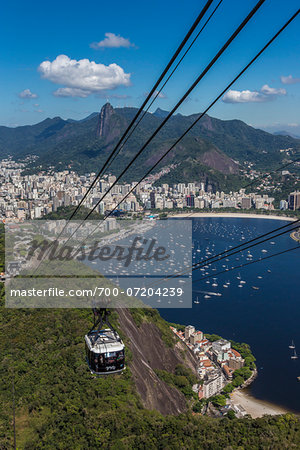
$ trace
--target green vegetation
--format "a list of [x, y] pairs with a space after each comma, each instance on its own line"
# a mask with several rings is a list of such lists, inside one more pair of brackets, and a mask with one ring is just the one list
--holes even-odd
[[[255, 370], [256, 368], [255, 362], [256, 360], [253, 354], [252, 353], [249, 345], [245, 343], [239, 343], [232, 340], [230, 340], [232, 348], [233, 348], [241, 354], [241, 355], [245, 360], [245, 367], [241, 369], [238, 369], [236, 372], [242, 376], [245, 380], [249, 377], [250, 370]], [[249, 375], [248, 377], [246, 377], [247, 373]], [[239, 370], [242, 372], [237, 371]]]
[[191, 156], [187, 155], [176, 168], [161, 177], [155, 184], [156, 186], [160, 186], [165, 183], [170, 185], [178, 183], [178, 182], [187, 183], [198, 180], [205, 180], [206, 184], [211, 184], [215, 190], [238, 191], [241, 187], [243, 181], [242, 177], [236, 174], [225, 174], [202, 163], [192, 154]]
[[[256, 368], [255, 362], [256, 360], [252, 353], [249, 345], [245, 343], [240, 343], [230, 340], [232, 348], [239, 352], [245, 361], [245, 365], [241, 368], [234, 371], [233, 376], [233, 381], [227, 384], [223, 389], [224, 394], [228, 394], [232, 392], [235, 388], [241, 386], [248, 379], [252, 376], [253, 372]], [[209, 334], [205, 333], [206, 338], [212, 342], [216, 341], [223, 338], [221, 336], [214, 334]]]
[[226, 416], [227, 417], [231, 420], [235, 418], [236, 416], [235, 412], [231, 409], [232, 410], [229, 410]]
[[220, 394], [215, 396], [209, 399], [213, 404], [214, 406], [218, 407], [222, 407], [226, 405], [226, 397], [224, 395]]
[[[155, 170], [158, 170], [173, 163], [176, 167], [160, 179], [164, 182], [201, 181], [207, 182], [217, 188], [237, 189], [243, 179], [238, 176], [237, 165], [231, 160], [238, 161], [242, 164], [246, 161], [254, 163], [257, 169], [270, 170], [278, 168], [287, 156], [281, 153], [279, 149], [292, 148], [296, 151], [300, 148], [299, 140], [286, 136], [276, 136], [251, 127], [238, 120], [223, 121], [209, 116], [204, 116], [162, 162]], [[87, 172], [94, 172], [96, 167], [100, 168], [138, 110], [134, 108], [121, 108], [113, 109], [106, 105], [107, 110], [104, 129], [105, 136], [98, 136], [99, 114], [93, 114], [86, 120], [76, 122], [64, 120], [58, 117], [46, 120], [33, 126], [12, 128], [2, 127], [0, 131], [0, 149], [4, 157], [9, 154], [18, 157], [35, 154], [39, 157], [26, 172], [34, 173], [50, 166], [55, 170], [71, 169], [83, 174]], [[138, 179], [155, 161], [156, 155], [160, 155], [170, 147], [175, 141], [192, 123], [198, 115], [185, 116], [177, 114], [167, 123], [153, 141], [147, 147], [139, 158], [139, 163], [127, 171], [125, 181], [129, 182]], [[121, 151], [120, 156], [125, 167], [145, 141], [145, 136], [150, 136], [163, 120], [159, 115], [146, 114], [137, 131], [131, 136], [130, 141]], [[119, 158], [111, 164], [110, 171], [115, 174], [119, 173]]]
[[[69, 218], [75, 210], [77, 206], [59, 206], [56, 212], [52, 212], [44, 216], [43, 216], [41, 220], [54, 220], [69, 219]], [[76, 214], [73, 219], [74, 220], [83, 220], [87, 215], [90, 211], [91, 210], [85, 207], [83, 205], [78, 212]], [[94, 211], [91, 215], [90, 214], [89, 220], [94, 220], [98, 219], [99, 220], [104, 218], [104, 216]]]
[[[88, 310], [5, 310], [2, 303], [0, 349], [2, 357], [0, 369], [0, 446], [2, 450], [11, 449], [13, 440], [12, 419], [12, 375], [15, 379], [17, 444], [19, 449], [52, 449], [89, 448], [118, 449], [122, 448], [135, 449], [179, 449], [183, 448], [200, 449], [247, 448], [297, 448], [300, 444], [300, 424], [297, 418], [288, 414], [281, 417], [266, 417], [254, 420], [229, 418], [215, 419], [199, 416], [193, 416], [189, 413], [164, 417], [157, 412], [143, 409], [128, 368], [122, 375], [96, 378], [89, 373], [85, 362], [83, 338], [92, 321]], [[176, 384], [184, 390], [188, 375], [185, 368], [177, 367]], [[214, 402], [223, 403], [222, 397], [218, 397]], [[116, 314], [113, 319], [116, 326]], [[147, 313], [146, 317], [151, 320]]]
[[222, 337], [218, 335], [214, 334], [209, 334], [205, 333], [205, 337], [211, 342], [214, 342], [218, 340], [222, 339]]
[[130, 310], [130, 311], [133, 318], [135, 322], [138, 327], [144, 322], [151, 322], [155, 324], [160, 331], [162, 339], [167, 347], [173, 347], [176, 341], [175, 337], [173, 333], [170, 328], [170, 324], [165, 321], [160, 315], [156, 309], [150, 308], [134, 308]]
[[[12, 425], [13, 409], [12, 382], [14, 378], [15, 394], [17, 448], [21, 450], [42, 449], [105, 449], [109, 450], [130, 449], [200, 449], [215, 450], [227, 448], [238, 449], [249, 449], [256, 448], [267, 449], [298, 448], [300, 444], [300, 423], [298, 418], [289, 414], [276, 417], [267, 416], [260, 419], [236, 419], [232, 414], [220, 419], [193, 415], [189, 412], [175, 416], [163, 416], [157, 412], [144, 409], [137, 393], [130, 369], [131, 354], [129, 341], [118, 328], [118, 317], [115, 311], [110, 319], [125, 340], [128, 368], [120, 375], [97, 377], [91, 375], [85, 362], [85, 356], [83, 336], [90, 327], [92, 322], [90, 310], [20, 309], [5, 309], [4, 304], [4, 287], [0, 284], [0, 329], [1, 333], [0, 348], [1, 359], [0, 372], [0, 450], [10, 450], [13, 446], [13, 429]], [[132, 310], [135, 322], [151, 321], [159, 327], [166, 342], [172, 346], [174, 339], [167, 323], [153, 310]], [[173, 375], [163, 371], [163, 376], [171, 375], [170, 382], [182, 391], [188, 393], [189, 386], [195, 381], [191, 372], [179, 364]], [[214, 399], [215, 404], [224, 402], [222, 395]], [[0, 260], [3, 265], [3, 252]], [[193, 408], [200, 406], [198, 401]], [[3, 239], [3, 228], [0, 238]]]
[[164, 370], [157, 370], [155, 371], [159, 378], [161, 379], [169, 385], [175, 387], [180, 391], [187, 397], [195, 397], [196, 395], [192, 390], [192, 386], [198, 383], [199, 381], [192, 371], [192, 370], [180, 364], [176, 366], [174, 375], [171, 373]]

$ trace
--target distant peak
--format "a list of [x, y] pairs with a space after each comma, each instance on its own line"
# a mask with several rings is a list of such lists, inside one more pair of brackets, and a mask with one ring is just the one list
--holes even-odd
[[155, 112], [152, 114], [157, 117], [163, 118], [167, 117], [167, 116], [169, 113], [169, 111], [164, 110], [160, 108], [157, 108]]
[[98, 124], [97, 131], [97, 137], [101, 137], [105, 136], [108, 128], [108, 123], [110, 118], [114, 111], [112, 105], [109, 103], [105, 103], [107, 104], [104, 104], [100, 111]]
[[113, 110], [113, 109], [112, 105], [108, 102], [104, 104], [101, 109], [100, 114], [103, 112], [107, 113], [108, 111], [112, 112]]

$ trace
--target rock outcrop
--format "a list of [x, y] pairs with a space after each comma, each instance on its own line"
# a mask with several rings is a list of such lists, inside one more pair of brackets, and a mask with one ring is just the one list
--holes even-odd
[[155, 368], [172, 372], [178, 364], [182, 364], [190, 368], [196, 373], [196, 359], [190, 350], [181, 342], [177, 342], [174, 348], [167, 347], [161, 337], [160, 331], [154, 323], [150, 322], [144, 322], [138, 328], [135, 322], [129, 311], [125, 309], [118, 309], [120, 327], [130, 342], [130, 348], [133, 358], [130, 363], [130, 367], [135, 383], [137, 390], [141, 397], [143, 405], [148, 409], [153, 409], [157, 410], [163, 414], [178, 414], [187, 410], [186, 400], [183, 394], [163, 381], [159, 379], [155, 372]]

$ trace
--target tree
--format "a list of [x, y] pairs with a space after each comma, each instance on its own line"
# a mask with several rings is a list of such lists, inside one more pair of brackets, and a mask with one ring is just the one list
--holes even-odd
[[211, 400], [214, 405], [214, 406], [218, 406], [221, 407], [226, 405], [226, 397], [224, 395], [220, 394], [211, 398]]
[[236, 418], [236, 416], [235, 412], [231, 409], [230, 409], [227, 414], [226, 416], [231, 420], [235, 418]]
[[236, 379], [235, 377], [232, 383], [233, 386], [237, 387], [242, 385], [244, 381], [244, 380], [241, 376], [237, 376]]
[[226, 395], [227, 394], [231, 393], [234, 389], [234, 387], [232, 383], [228, 383], [223, 389], [223, 391]]

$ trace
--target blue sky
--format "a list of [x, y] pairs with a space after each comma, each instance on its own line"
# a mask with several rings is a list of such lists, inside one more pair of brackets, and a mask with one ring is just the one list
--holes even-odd
[[[80, 119], [99, 109], [107, 100], [114, 106], [139, 106], [205, 2], [188, 0], [180, 1], [169, 0], [146, 2], [130, 1], [98, 2], [60, 1], [54, 0], [50, 3], [17, 1], [2, 5], [0, 35], [2, 46], [0, 57], [0, 89], [2, 104], [0, 115], [0, 125], [14, 126], [36, 123], [48, 117], [60, 116], [64, 118]], [[238, 118], [254, 126], [300, 131], [299, 103], [300, 99], [300, 44], [299, 33], [300, 17], [298, 17], [263, 56], [237, 83], [229, 94], [211, 110], [210, 115], [224, 119]], [[209, 103], [256, 53], [272, 35], [299, 7], [298, 1], [267, 0], [233, 45], [229, 48], [180, 109], [181, 114], [189, 114], [203, 110]], [[257, 1], [251, 0], [224, 0], [211, 23], [200, 37], [174, 77], [164, 90], [163, 98], [159, 98], [153, 108], [170, 109], [193, 81]]]

